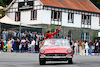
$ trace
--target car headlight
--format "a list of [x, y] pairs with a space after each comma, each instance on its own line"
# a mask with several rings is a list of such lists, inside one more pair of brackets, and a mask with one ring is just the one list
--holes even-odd
[[40, 52], [43, 53], [46, 51], [44, 49], [40, 49]]
[[69, 47], [67, 50], [68, 53], [71, 53], [72, 51], [71, 47], [70, 49]]

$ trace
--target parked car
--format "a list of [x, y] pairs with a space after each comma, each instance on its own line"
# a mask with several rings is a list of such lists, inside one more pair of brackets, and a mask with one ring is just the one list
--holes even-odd
[[69, 61], [67, 62], [71, 64], [74, 62], [72, 61], [73, 55], [73, 50], [69, 43], [69, 41], [65, 39], [47, 39], [46, 41], [45, 39], [43, 46], [40, 48], [39, 53], [39, 61], [40, 65], [44, 65], [46, 62], [47, 61]]

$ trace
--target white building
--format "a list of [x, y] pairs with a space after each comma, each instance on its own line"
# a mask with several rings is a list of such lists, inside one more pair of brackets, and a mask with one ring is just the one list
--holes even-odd
[[[94, 35], [96, 35], [100, 27], [99, 24], [99, 20], [100, 22], [99, 18], [100, 10], [88, 0], [13, 0], [6, 10], [8, 15], [11, 19], [16, 21], [20, 21], [25, 24], [29, 24], [33, 25], [35, 24], [37, 25], [46, 24], [45, 26], [53, 24], [58, 25], [62, 25], [64, 27], [63, 31], [65, 36], [72, 38], [70, 39], [84, 40], [82, 39], [86, 40], [90, 41], [89, 40], [94, 38]], [[84, 31], [84, 35], [83, 33]], [[62, 31], [61, 32], [62, 34]]]

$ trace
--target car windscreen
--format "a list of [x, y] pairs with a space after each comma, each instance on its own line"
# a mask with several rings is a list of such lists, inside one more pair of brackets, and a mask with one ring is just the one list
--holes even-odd
[[60, 40], [62, 39], [54, 40], [50, 39], [52, 40], [45, 40], [43, 47], [44, 46], [65, 46], [70, 47], [69, 41], [67, 40], [62, 40], [64, 39]]

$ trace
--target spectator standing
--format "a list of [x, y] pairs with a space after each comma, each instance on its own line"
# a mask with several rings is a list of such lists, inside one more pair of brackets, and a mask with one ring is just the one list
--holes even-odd
[[2, 52], [4, 49], [4, 44], [3, 39], [1, 39], [2, 45]]
[[88, 43], [89, 42], [85, 41], [85, 46], [86, 54], [84, 55], [88, 55], [89, 45], [88, 47]]
[[2, 38], [5, 39], [6, 39], [6, 29], [4, 29], [4, 31], [2, 33]]
[[6, 33], [6, 39], [4, 40], [8, 40], [9, 30], [7, 30]]
[[13, 37], [14, 35], [14, 39], [18, 39], [16, 37], [17, 32], [16, 34], [16, 30], [12, 32], [14, 33]]
[[20, 42], [19, 38], [17, 38], [16, 45], [16, 52], [19, 52], [19, 48]]
[[11, 43], [10, 39], [8, 39], [7, 44], [7, 52], [11, 52]]
[[32, 38], [35, 38], [35, 34], [36, 33], [32, 32]]
[[19, 31], [16, 31], [16, 36], [18, 39], [20, 35]]
[[26, 39], [22, 38], [21, 43], [22, 47], [21, 45], [21, 52], [25, 52], [24, 51], [25, 40]]
[[89, 45], [89, 55], [92, 55], [92, 46], [93, 44], [91, 40], [90, 41], [88, 45]]
[[82, 55], [85, 55], [85, 42], [83, 40], [81, 44], [82, 44]]
[[21, 34], [23, 39], [24, 38], [26, 37], [26, 34], [24, 33]]
[[12, 48], [11, 46], [12, 50], [16, 48], [14, 46], [14, 42], [15, 42], [13, 38], [11, 38], [11, 42]]
[[6, 51], [6, 48], [7, 42], [4, 38], [3, 40], [4, 44], [4, 51]]
[[74, 46], [75, 48], [74, 44], [74, 40], [72, 40], [73, 52], [74, 55]]
[[29, 38], [26, 38], [26, 42], [24, 43], [26, 43], [25, 46], [25, 50], [28, 51], [28, 44], [31, 42], [27, 39]]
[[35, 47], [35, 52], [38, 53], [39, 51], [39, 42], [38, 38], [36, 38]]
[[82, 41], [80, 41], [79, 44], [79, 54], [82, 55]]
[[96, 38], [94, 45], [95, 47], [94, 51], [95, 55], [97, 55], [98, 47], [98, 43]]
[[43, 46], [42, 43], [42, 39], [39, 43], [39, 49]]
[[12, 35], [12, 31], [10, 29], [8, 33], [8, 38], [14, 37]]
[[[44, 39], [45, 36], [44, 33], [43, 31], [42, 38]], [[54, 34], [54, 36], [55, 36], [55, 35]]]
[[36, 40], [32, 39], [31, 46], [31, 52], [32, 54], [35, 50], [35, 41]]
[[99, 39], [99, 45], [98, 50], [98, 54], [99, 56], [100, 48], [100, 41]]
[[0, 51], [3, 52], [3, 47], [2, 40], [0, 40]]
[[1, 53], [2, 44], [0, 39], [0, 51]]
[[75, 47], [75, 54], [78, 55], [78, 46], [79, 44], [77, 40], [76, 40], [74, 45]]
[[72, 44], [72, 43], [69, 37], [68, 40], [70, 44], [71, 46]]

